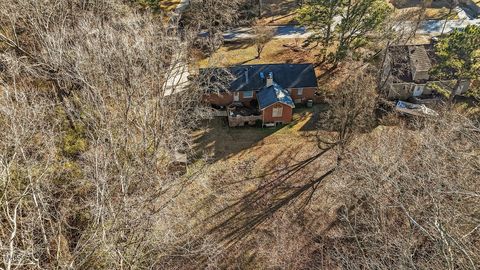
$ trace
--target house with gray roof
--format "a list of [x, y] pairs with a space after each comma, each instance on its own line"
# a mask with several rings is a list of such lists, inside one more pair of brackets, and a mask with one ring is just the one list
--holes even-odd
[[[291, 122], [293, 113], [292, 111], [296, 104], [302, 104], [314, 99], [317, 88], [317, 79], [312, 64], [265, 64], [261, 65], [242, 65], [230, 67], [225, 69], [218, 68], [200, 69], [200, 76], [210, 76], [211, 91], [206, 95], [205, 99], [213, 105], [227, 107], [229, 110], [229, 119], [236, 116], [238, 121], [231, 119], [230, 123], [235, 122], [234, 126], [242, 125], [245, 123], [253, 123], [254, 120], [248, 120], [247, 116], [255, 116], [255, 120], [261, 120], [264, 125], [283, 123]], [[215, 87], [223, 78], [227, 78], [227, 87]], [[253, 112], [249, 115], [247, 108]], [[241, 119], [238, 117], [245, 117]]]

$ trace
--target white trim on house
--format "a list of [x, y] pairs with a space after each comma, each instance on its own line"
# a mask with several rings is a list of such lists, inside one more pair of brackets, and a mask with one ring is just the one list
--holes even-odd
[[278, 101], [262, 109], [259, 110], [262, 111], [263, 111], [268, 108], [276, 104], [281, 104], [291, 107], [292, 109], [296, 107], [283, 102]]
[[272, 117], [282, 117], [283, 115], [283, 106], [281, 107], [273, 107], [272, 110]]

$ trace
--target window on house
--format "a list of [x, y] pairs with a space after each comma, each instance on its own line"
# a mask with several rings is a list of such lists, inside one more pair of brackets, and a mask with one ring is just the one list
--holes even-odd
[[283, 111], [283, 107], [274, 107], [272, 113], [272, 117], [282, 117]]
[[297, 90], [297, 94], [298, 96], [302, 96], [303, 94], [303, 88], [298, 88]]
[[253, 91], [244, 91], [243, 94], [243, 98], [253, 98]]

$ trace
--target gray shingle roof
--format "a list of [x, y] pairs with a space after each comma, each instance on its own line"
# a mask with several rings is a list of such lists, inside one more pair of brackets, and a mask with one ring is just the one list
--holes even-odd
[[[258, 90], [265, 86], [265, 79], [261, 77], [262, 72], [266, 76], [269, 72], [273, 72], [273, 80], [278, 84], [285, 88], [294, 88], [317, 87], [317, 81], [313, 66], [312, 64], [263, 64], [259, 65], [244, 65], [234, 66], [227, 68], [234, 78], [230, 86], [230, 91], [247, 91]], [[199, 73], [210, 71], [213, 69], [201, 69]]]
[[257, 98], [259, 105], [259, 109], [261, 110], [275, 103], [280, 102], [295, 108], [294, 103], [290, 95], [289, 91], [275, 83], [271, 86], [262, 88], [257, 94]]

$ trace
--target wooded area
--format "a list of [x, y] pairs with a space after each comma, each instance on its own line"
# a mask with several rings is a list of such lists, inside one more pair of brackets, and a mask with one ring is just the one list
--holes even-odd
[[[454, 101], [454, 92], [437, 106], [438, 117], [404, 117], [390, 111], [381, 92], [383, 85], [381, 74], [389, 47], [405, 44], [414, 39], [416, 28], [398, 30], [398, 22], [404, 20], [383, 0], [296, 1], [298, 21], [314, 33], [294, 48], [301, 53], [308, 50], [314, 55], [323, 103], [313, 108], [299, 107], [292, 124], [274, 128], [230, 128], [213, 116], [213, 109], [203, 98], [206, 92], [227, 90], [232, 73], [200, 75], [192, 70], [188, 86], [180, 86], [177, 80], [180, 65], [192, 69], [198, 65], [198, 55], [211, 56], [226, 43], [223, 33], [239, 25], [252, 27], [254, 37], [244, 43], [254, 48], [257, 60], [261, 60], [276, 32], [264, 25], [255, 25], [257, 16], [262, 14], [262, 1], [230, 0], [192, 0], [181, 18], [167, 15], [157, 1], [53, 0], [2, 0], [0, 6], [0, 269], [474, 269], [480, 268], [480, 112], [478, 108], [480, 65], [480, 27], [474, 26], [441, 37], [434, 48], [440, 56], [435, 71], [439, 76], [472, 81], [472, 90], [464, 97], [468, 102]], [[421, 21], [424, 15], [415, 13], [410, 19]]]

